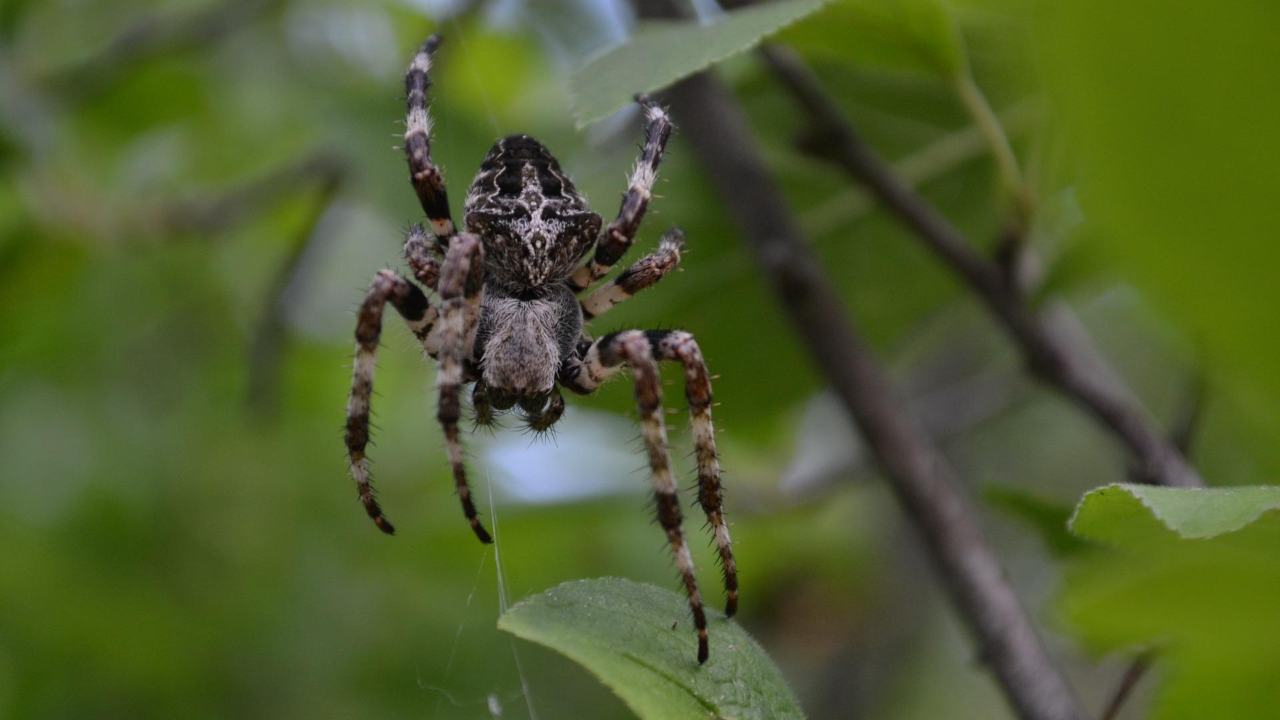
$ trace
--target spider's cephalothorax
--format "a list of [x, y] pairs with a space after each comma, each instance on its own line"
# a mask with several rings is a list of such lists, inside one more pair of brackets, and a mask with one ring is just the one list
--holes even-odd
[[467, 481], [459, 430], [462, 388], [469, 383], [477, 424], [492, 424], [496, 414], [516, 408], [533, 431], [547, 431], [561, 418], [565, 406], [560, 387], [585, 396], [626, 367], [632, 371], [659, 522], [677, 562], [698, 635], [698, 661], [705, 662], [709, 654], [706, 618], [682, 524], [682, 514], [668, 454], [658, 362], [671, 361], [682, 365], [697, 467], [698, 502], [707, 517], [721, 562], [726, 593], [726, 616], [736, 612], [738, 596], [736, 565], [722, 508], [722, 488], [712, 420], [710, 377], [694, 337], [685, 331], [622, 331], [591, 339], [583, 325], [661, 279], [679, 264], [684, 236], [675, 228], [664, 234], [657, 249], [587, 294], [629, 250], [649, 202], [657, 169], [672, 128], [665, 111], [645, 98], [638, 98], [645, 117], [645, 140], [617, 217], [605, 227], [546, 148], [528, 135], [513, 135], [498, 141], [486, 156], [465, 200], [464, 232], [456, 231], [442, 175], [430, 156], [431, 124], [426, 100], [432, 56], [441, 41], [434, 35], [417, 52], [406, 75], [407, 109], [405, 145], [411, 181], [431, 227], [413, 226], [408, 231], [403, 251], [417, 281], [440, 296], [434, 304], [418, 285], [388, 269], [378, 272], [358, 312], [353, 383], [347, 410], [346, 440], [351, 472], [366, 512], [385, 533], [394, 533], [373, 493], [366, 454], [374, 362], [384, 306], [391, 302], [431, 357], [438, 359], [439, 420], [463, 513], [481, 542], [491, 541], [478, 516]]
[[602, 218], [590, 209], [550, 152], [538, 141], [527, 135], [512, 135], [497, 142], [487, 155], [468, 193], [464, 206], [466, 230], [480, 236], [484, 245], [489, 278], [518, 290], [526, 290], [565, 280], [595, 243], [602, 224]]

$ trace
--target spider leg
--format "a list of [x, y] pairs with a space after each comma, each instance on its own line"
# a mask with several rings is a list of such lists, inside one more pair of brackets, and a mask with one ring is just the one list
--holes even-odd
[[607, 283], [598, 288], [581, 302], [585, 322], [598, 317], [642, 290], [655, 284], [679, 265], [684, 242], [684, 233], [677, 228], [672, 228], [662, 235], [658, 250], [640, 259]]
[[433, 291], [438, 291], [440, 268], [439, 252], [430, 242], [426, 231], [420, 224], [414, 224], [407, 230], [403, 250], [403, 254], [413, 272], [416, 279], [425, 287]]
[[473, 344], [483, 286], [483, 248], [478, 237], [467, 232], [455, 235], [450, 243], [440, 275], [439, 288], [443, 306], [440, 323], [439, 368], [437, 383], [439, 397], [438, 418], [443, 428], [446, 448], [463, 512], [477, 537], [485, 544], [493, 541], [479, 520], [467, 481], [458, 425], [461, 409], [460, 392], [464, 379], [464, 362]]
[[592, 391], [611, 375], [619, 371], [624, 363], [631, 368], [635, 379], [635, 392], [644, 441], [646, 446], [659, 524], [666, 534], [685, 588], [698, 637], [698, 662], [704, 663], [709, 655], [706, 619], [701, 597], [694, 572], [694, 565], [684, 534], [676, 483], [671, 473], [661, 401], [661, 385], [654, 345], [646, 333], [638, 330], [630, 330], [606, 336], [591, 344], [580, 360], [566, 366], [563, 376], [568, 388], [583, 393]]
[[698, 498], [712, 531], [721, 562], [726, 598], [725, 615], [731, 617], [736, 613], [738, 601], [738, 584], [737, 571], [729, 530], [724, 519], [722, 489], [719, 460], [711, 411], [712, 399], [710, 376], [696, 340], [690, 333], [682, 331], [650, 331], [646, 334], [654, 349], [654, 355], [660, 360], [680, 362], [684, 368], [686, 397], [689, 407], [691, 429], [694, 441], [698, 482]]
[[600, 234], [592, 260], [577, 269], [568, 282], [576, 292], [581, 292], [607, 273], [611, 267], [619, 261], [632, 244], [651, 197], [658, 167], [673, 127], [666, 110], [644, 96], [636, 96], [645, 116], [645, 138], [640, 155], [632, 172], [628, 189], [623, 197], [618, 215]]
[[394, 527], [384, 516], [376, 499], [370, 478], [366, 449], [369, 441], [369, 418], [375, 355], [381, 333], [383, 309], [390, 301], [417, 337], [424, 338], [430, 330], [436, 314], [420, 289], [391, 270], [382, 270], [375, 277], [360, 307], [355, 335], [357, 341], [351, 390], [348, 402], [345, 441], [348, 451], [350, 472], [357, 486], [360, 499], [368, 514], [383, 533], [394, 534]]
[[427, 103], [427, 91], [431, 84], [429, 74], [434, 53], [442, 41], [440, 35], [431, 35], [423, 44], [414, 57], [405, 75], [406, 101], [406, 126], [404, 136], [404, 147], [412, 183], [421, 205], [430, 223], [431, 230], [442, 246], [447, 246], [455, 231], [450, 211], [445, 184], [442, 174], [431, 158], [430, 149], [432, 125]]

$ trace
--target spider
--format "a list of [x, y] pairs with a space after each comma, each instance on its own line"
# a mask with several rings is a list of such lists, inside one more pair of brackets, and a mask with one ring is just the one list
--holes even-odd
[[366, 453], [375, 356], [385, 304], [393, 305], [430, 357], [437, 359], [438, 416], [463, 513], [481, 543], [492, 542], [479, 517], [468, 485], [459, 430], [462, 386], [474, 382], [471, 397], [477, 426], [492, 425], [498, 413], [517, 409], [531, 430], [545, 432], [560, 419], [566, 407], [560, 388], [586, 396], [625, 367], [631, 370], [660, 526], [674, 555], [697, 631], [699, 664], [709, 657], [706, 621], [669, 460], [658, 362], [675, 361], [683, 367], [697, 466], [698, 497], [718, 549], [726, 595], [726, 617], [735, 614], [738, 600], [736, 565], [722, 508], [720, 470], [712, 423], [710, 377], [694, 336], [679, 330], [626, 330], [591, 340], [583, 325], [663, 278], [680, 262], [684, 235], [674, 227], [663, 235], [657, 249], [587, 294], [629, 250], [652, 194], [656, 171], [673, 128], [665, 110], [644, 96], [636, 96], [645, 120], [645, 138], [617, 217], [605, 227], [547, 149], [529, 135], [512, 135], [498, 141], [484, 159], [465, 199], [463, 230], [452, 221], [443, 175], [431, 159], [431, 122], [426, 97], [432, 60], [442, 38], [433, 34], [417, 51], [406, 73], [407, 113], [404, 142], [411, 182], [428, 221], [430, 231], [418, 224], [407, 229], [403, 252], [415, 279], [440, 297], [434, 304], [417, 284], [387, 268], [377, 273], [358, 311], [354, 368], [345, 433], [350, 471], [367, 514], [385, 534], [395, 533], [373, 493]]

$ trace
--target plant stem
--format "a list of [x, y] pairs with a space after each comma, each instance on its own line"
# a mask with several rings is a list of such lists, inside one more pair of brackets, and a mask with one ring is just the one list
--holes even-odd
[[964, 72], [955, 79], [954, 88], [963, 105], [986, 140], [996, 162], [1004, 189], [1012, 199], [1018, 225], [1024, 227], [1029, 223], [1031, 215], [1031, 199], [1018, 162], [1010, 142], [1001, 122], [970, 73]]
[[1154, 655], [1150, 652], [1144, 652], [1136, 657], [1127, 669], [1111, 699], [1101, 715], [1099, 720], [1115, 720], [1119, 715], [1120, 711], [1136, 686], [1149, 669]]

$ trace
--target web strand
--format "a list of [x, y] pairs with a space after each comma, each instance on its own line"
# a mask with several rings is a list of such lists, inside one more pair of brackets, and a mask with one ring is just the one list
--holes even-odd
[[[480, 581], [484, 570], [488, 554], [486, 551], [481, 557], [474, 580], [472, 589], [468, 595], [464, 605], [463, 619], [459, 624], [453, 640], [443, 677], [445, 683], [450, 678], [461, 636], [466, 626], [466, 615], [478, 590]], [[433, 717], [439, 717], [442, 703], [447, 696], [456, 708], [460, 706], [454, 698], [442, 689], [438, 688], [431, 688], [438, 690], [442, 694], [437, 699]]]
[[[485, 479], [491, 516], [491, 526], [493, 530], [493, 543], [500, 614], [506, 613], [508, 606], [508, 599], [506, 589], [506, 583], [501, 561], [501, 545], [496, 506], [493, 497], [493, 488], [491, 475], [486, 468]], [[523, 695], [530, 720], [537, 720], [537, 715], [534, 709], [528, 683], [514, 639], [509, 640], [515, 664], [520, 680]]]

